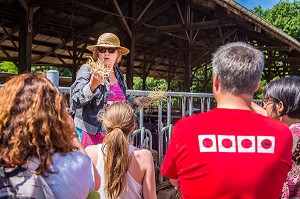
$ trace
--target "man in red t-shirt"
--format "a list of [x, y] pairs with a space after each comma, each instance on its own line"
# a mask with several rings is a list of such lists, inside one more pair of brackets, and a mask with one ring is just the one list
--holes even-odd
[[284, 124], [253, 112], [250, 107], [254, 92], [258, 89], [262, 70], [264, 65], [264, 58], [262, 52], [245, 43], [237, 42], [220, 47], [213, 56], [213, 70], [214, 74], [213, 85], [213, 92], [218, 106], [211, 111], [182, 119], [177, 122], [173, 130], [171, 141], [160, 172], [165, 176], [168, 177], [173, 185], [182, 191], [182, 198], [205, 198], [211, 199], [220, 198], [245, 198], [278, 199], [288, 172], [291, 167], [291, 158], [292, 138], [288, 127]]

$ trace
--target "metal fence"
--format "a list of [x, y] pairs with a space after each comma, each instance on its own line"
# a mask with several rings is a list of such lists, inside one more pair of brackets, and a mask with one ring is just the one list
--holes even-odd
[[[170, 142], [173, 126], [180, 118], [200, 112], [205, 112], [216, 106], [213, 94], [209, 93], [199, 93], [177, 92], [167, 92], [167, 98], [160, 100], [157, 104], [153, 104], [148, 107], [138, 110], [136, 107], [136, 112], [138, 119], [138, 128], [132, 134], [132, 141], [135, 146], [148, 149], [152, 152], [156, 171], [156, 181], [158, 186], [162, 186], [169, 183], [160, 174], [159, 170], [161, 166], [168, 146]], [[131, 90], [127, 90], [127, 94], [133, 97], [148, 96], [152, 91]], [[155, 131], [148, 129], [146, 125], [145, 118], [151, 118], [156, 127]], [[59, 87], [60, 93], [69, 94], [70, 88], [68, 87]]]
[[[132, 134], [132, 141], [135, 146], [148, 149], [152, 152], [156, 171], [156, 178], [157, 186], [160, 187], [167, 186], [169, 183], [159, 172], [167, 149], [170, 142], [173, 126], [179, 119], [196, 113], [208, 111], [216, 106], [216, 103], [213, 94], [209, 93], [199, 93], [177, 92], [167, 92], [167, 98], [159, 101], [157, 104], [151, 104], [150, 106], [136, 111], [138, 119], [138, 128]], [[127, 90], [127, 94], [133, 97], [145, 96], [149, 95], [152, 91]], [[146, 117], [151, 119], [153, 125], [154, 123], [155, 129], [148, 129], [145, 120]], [[68, 96], [70, 92], [70, 87], [59, 87], [60, 92]], [[253, 100], [259, 103], [262, 102], [259, 100]], [[2, 87], [1, 83], [0, 87]]]
[[[158, 186], [162, 186], [166, 182], [159, 172], [161, 166], [168, 146], [169, 145], [173, 127], [177, 120], [186, 116], [191, 115], [198, 112], [205, 112], [216, 106], [215, 105], [215, 101], [212, 93], [199, 93], [177, 92], [167, 92], [167, 100], [160, 100], [157, 104], [153, 104], [149, 107], [143, 108], [138, 112], [139, 118], [139, 128], [133, 132], [133, 140], [136, 146], [149, 149], [154, 154], [154, 158], [155, 166], [158, 171], [156, 182]], [[157, 130], [155, 134], [145, 127], [144, 121], [145, 117], [154, 117], [156, 122]], [[128, 94], [135, 97], [141, 96], [145, 96], [149, 95], [151, 91], [127, 90]], [[156, 136], [157, 138], [154, 142], [153, 138]]]

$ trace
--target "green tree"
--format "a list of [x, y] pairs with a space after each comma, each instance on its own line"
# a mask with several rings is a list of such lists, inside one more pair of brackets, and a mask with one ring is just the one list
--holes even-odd
[[67, 69], [62, 67], [46, 66], [32, 66], [31, 68], [31, 72], [35, 73], [37, 72], [41, 73], [45, 73], [49, 70], [57, 70], [59, 72], [59, 76], [64, 77], [70, 77], [72, 76], [71, 72]]
[[13, 73], [17, 74], [18, 73], [18, 69], [13, 62], [5, 61], [1, 62], [0, 63], [0, 71], [4, 72]]
[[294, 0], [294, 2], [290, 2], [287, 0], [283, 1], [281, 1], [278, 3], [273, 7], [264, 11], [262, 10], [261, 6], [255, 7], [252, 11], [263, 18], [265, 20], [272, 24], [283, 31], [296, 39], [300, 41], [300, 1], [298, 0]]
[[[70, 77], [72, 76], [71, 72], [67, 69], [62, 67], [46, 66], [32, 66], [31, 68], [31, 72], [36, 73], [41, 73], [45, 74], [48, 70], [56, 70], [58, 71], [60, 76], [65, 77]], [[18, 73], [18, 69], [16, 65], [12, 62], [8, 61], [2, 61], [4, 62], [0, 62], [0, 71], [5, 72], [13, 73], [17, 74]]]
[[[154, 91], [155, 90], [167, 91], [167, 81], [163, 79], [161, 79], [157, 80], [152, 77], [147, 77], [146, 80], [146, 90]], [[134, 77], [133, 82], [133, 89], [136, 90], [142, 90], [143, 81], [142, 80], [140, 77]]]

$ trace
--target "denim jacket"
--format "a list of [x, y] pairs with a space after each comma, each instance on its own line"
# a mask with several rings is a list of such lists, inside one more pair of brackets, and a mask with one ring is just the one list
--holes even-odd
[[[83, 64], [77, 74], [75, 82], [71, 85], [70, 96], [70, 108], [74, 115], [74, 123], [76, 127], [90, 134], [95, 135], [101, 122], [99, 120], [97, 116], [105, 112], [107, 102], [108, 98], [108, 91], [106, 85], [100, 85], [92, 92], [90, 88], [89, 84], [88, 84], [91, 78], [91, 70], [87, 64]], [[123, 74], [119, 67], [114, 66], [114, 71], [119, 84], [125, 96], [126, 96], [126, 91], [127, 87]], [[133, 98], [127, 96], [127, 100], [132, 103]]]

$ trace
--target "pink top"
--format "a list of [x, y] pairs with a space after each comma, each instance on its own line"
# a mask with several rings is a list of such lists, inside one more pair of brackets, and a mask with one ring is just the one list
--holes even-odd
[[[296, 198], [300, 198], [300, 165], [299, 165], [295, 162], [293, 162], [291, 171], [289, 172], [285, 183], [284, 182], [283, 192], [281, 198], [286, 199]], [[300, 144], [299, 140], [300, 136], [300, 123], [295, 123], [297, 124], [293, 124], [289, 127], [295, 140], [297, 140], [296, 144], [296, 149], [293, 150], [293, 154], [298, 147], [298, 149], [300, 148]]]
[[108, 99], [107, 104], [107, 108], [112, 104], [115, 102], [120, 101], [125, 102], [126, 99], [124, 94], [118, 82], [113, 85], [110, 85], [110, 87]]

